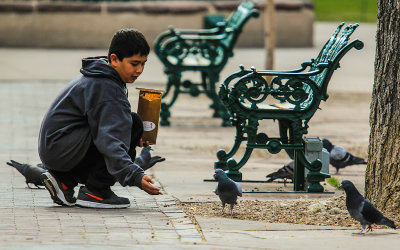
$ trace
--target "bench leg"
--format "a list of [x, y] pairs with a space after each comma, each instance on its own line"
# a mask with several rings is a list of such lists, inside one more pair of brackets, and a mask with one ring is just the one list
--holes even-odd
[[210, 106], [210, 108], [214, 109], [213, 117], [218, 118], [218, 117], [223, 119], [222, 126], [231, 126], [230, 120], [229, 119], [229, 115], [225, 107], [221, 101], [216, 91], [216, 87], [215, 85], [219, 80], [219, 72], [202, 72], [202, 85], [207, 96], [211, 99], [212, 103]]
[[[258, 121], [249, 121], [249, 125], [245, 126], [243, 121], [237, 124], [237, 135], [235, 139], [235, 144], [231, 151], [232, 152], [236, 153], [242, 141], [247, 140], [247, 144], [246, 147], [245, 152], [240, 161], [238, 162], [232, 158], [233, 154], [228, 158], [226, 155], [227, 162], [226, 160], [227, 173], [228, 177], [229, 177], [235, 181], [242, 181], [242, 174], [239, 170], [246, 164], [252, 153], [254, 148], [250, 145], [255, 145], [256, 141], [257, 133]], [[243, 137], [243, 133], [247, 133], [247, 138]]]
[[294, 191], [304, 191], [305, 189], [305, 176], [304, 178], [305, 173], [305, 169], [304, 165], [301, 164], [300, 157], [301, 152], [298, 151], [300, 150], [295, 150], [294, 153], [294, 162], [295, 160], [294, 169]]
[[170, 124], [169, 118], [171, 115], [170, 111], [170, 107], [173, 105], [177, 98], [180, 92], [181, 73], [171, 73], [169, 74], [168, 75], [168, 81], [167, 85], [166, 92], [163, 96], [163, 99], [167, 96], [170, 91], [172, 86], [174, 87], [173, 94], [172, 98], [169, 103], [164, 102], [163, 101], [161, 105], [160, 118], [161, 118], [160, 123], [161, 126], [169, 126]]
[[227, 162], [228, 171], [227, 172], [228, 177], [229, 177], [235, 181], [242, 181], [242, 174], [239, 170], [245, 165], [250, 157], [252, 152], [253, 152], [253, 148], [248, 147], [247, 146], [244, 154], [241, 160], [237, 163], [236, 162], [234, 159], [230, 158]]
[[235, 125], [236, 127], [236, 134], [234, 144], [231, 150], [227, 153], [223, 150], [218, 150], [217, 155], [218, 161], [214, 163], [214, 169], [218, 169], [219, 168], [224, 170], [228, 170], [227, 163], [228, 159], [233, 157], [236, 153], [240, 147], [241, 143], [247, 139], [242, 135], [244, 134], [243, 129], [243, 122], [242, 122], [237, 121]]
[[228, 170], [227, 175], [234, 180], [239, 181], [243, 180], [242, 179], [242, 174], [239, 170], [246, 164], [250, 157], [252, 153], [254, 148], [250, 145], [255, 145], [257, 141], [257, 132], [258, 124], [259, 126], [258, 120], [250, 120], [249, 118], [248, 122], [248, 126], [244, 126], [244, 130], [247, 134], [247, 143], [245, 152], [243, 156], [239, 162], [238, 163], [233, 159], [232, 158], [227, 161]]
[[[281, 142], [285, 144], [288, 144], [289, 142], [289, 137], [293, 139], [293, 134], [291, 131], [293, 130], [289, 130], [290, 124], [290, 122], [286, 120], [279, 120], [279, 130]], [[291, 159], [294, 159], [294, 150], [285, 148], [285, 150], [288, 155]], [[289, 136], [288, 138], [288, 131], [289, 132]]]

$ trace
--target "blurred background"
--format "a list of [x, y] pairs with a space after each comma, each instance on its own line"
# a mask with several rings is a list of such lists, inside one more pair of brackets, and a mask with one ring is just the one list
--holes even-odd
[[[0, 0], [0, 46], [7, 47], [54, 48], [89, 48], [100, 49], [108, 47], [109, 39], [115, 31], [123, 27], [135, 27], [144, 33], [151, 44], [160, 33], [166, 30], [169, 26], [196, 29], [207, 27], [207, 20], [221, 16], [227, 16], [234, 11], [240, 1], [224, 0], [194, 1], [184, 0], [173, 1], [158, 0], [133, 1], [63, 0], [52, 1], [46, 0]], [[261, 14], [259, 18], [251, 20], [244, 28], [243, 33], [238, 42], [237, 47], [257, 48], [264, 47], [265, 39], [267, 5], [274, 3], [274, 19], [275, 47], [314, 47], [314, 22], [376, 22], [377, 1], [371, 0], [254, 0]]]

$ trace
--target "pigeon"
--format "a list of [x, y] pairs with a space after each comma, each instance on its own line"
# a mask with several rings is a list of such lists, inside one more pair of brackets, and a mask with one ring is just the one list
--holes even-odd
[[359, 234], [363, 234], [366, 227], [368, 225], [367, 231], [372, 231], [372, 224], [383, 225], [396, 229], [396, 227], [393, 221], [387, 218], [369, 201], [362, 196], [351, 181], [344, 180], [339, 187], [344, 189], [346, 193], [346, 203], [347, 209], [352, 218], [360, 222], [362, 228]]
[[324, 139], [322, 140], [323, 144], [323, 147], [329, 152], [330, 158], [330, 164], [334, 167], [336, 168], [336, 174], [340, 173], [339, 172], [339, 169], [344, 168], [351, 165], [366, 164], [368, 163], [363, 159], [352, 154], [348, 152], [342, 147], [337, 145], [333, 145], [328, 139]]
[[165, 158], [158, 156], [156, 156], [152, 157], [150, 153], [151, 150], [153, 150], [150, 145], [147, 147], [143, 147], [141, 152], [139, 156], [135, 158], [134, 163], [138, 165], [145, 171], [155, 165], [156, 163], [161, 162], [165, 160]]
[[34, 184], [37, 188], [41, 189], [42, 188], [38, 187], [43, 185], [41, 178], [41, 174], [47, 171], [42, 163], [36, 165], [36, 166], [28, 164], [22, 164], [13, 160], [9, 161], [11, 162], [7, 162], [7, 164], [13, 167], [19, 171], [25, 178], [26, 182], [28, 188], [31, 189], [29, 185], [30, 183]]
[[267, 182], [271, 182], [277, 179], [283, 179], [284, 181], [284, 185], [286, 188], [286, 181], [289, 179], [293, 181], [294, 165], [294, 161], [290, 161], [290, 162], [286, 164], [275, 172], [271, 173], [266, 176], [266, 178], [271, 178], [266, 181]]
[[233, 213], [233, 208], [236, 203], [237, 205], [237, 200], [238, 196], [242, 196], [242, 187], [237, 183], [228, 177], [226, 173], [221, 169], [216, 169], [215, 172], [214, 177], [218, 182], [217, 186], [215, 190], [215, 194], [218, 195], [222, 203], [222, 208], [221, 213], [224, 214], [225, 203], [226, 204], [230, 204], [230, 214], [232, 217]]

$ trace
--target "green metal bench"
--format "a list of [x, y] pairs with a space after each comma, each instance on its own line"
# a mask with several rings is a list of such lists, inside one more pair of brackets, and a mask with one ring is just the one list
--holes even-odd
[[[322, 100], [326, 101], [328, 97], [327, 90], [329, 82], [333, 73], [339, 66], [339, 62], [346, 53], [353, 48], [361, 50], [364, 43], [357, 39], [349, 42], [350, 36], [358, 26], [358, 24], [351, 24], [342, 30], [343, 22], [337, 29], [319, 53], [317, 57], [309, 62], [302, 63], [300, 69], [285, 72], [264, 70], [258, 71], [253, 68], [247, 70], [240, 66], [240, 70], [230, 76], [221, 84], [219, 94], [224, 105], [229, 111], [231, 120], [236, 129], [236, 135], [234, 145], [228, 153], [223, 150], [218, 151], [217, 156], [218, 160], [215, 164], [215, 168], [221, 168], [227, 171], [228, 176], [237, 181], [242, 181], [242, 173], [238, 170], [245, 165], [254, 149], [266, 149], [273, 154], [278, 154], [283, 148], [294, 161], [295, 159], [294, 191], [305, 191], [305, 168], [309, 170], [307, 181], [312, 184], [308, 187], [308, 192], [322, 192], [323, 188], [319, 183], [330, 175], [321, 172], [321, 160], [310, 162], [305, 157], [304, 137], [308, 132], [308, 123], [318, 108]], [[278, 121], [279, 137], [269, 137], [264, 133], [258, 133], [259, 120], [270, 119]], [[243, 141], [247, 141], [244, 154], [239, 162], [233, 159]]]
[[[195, 97], [204, 92], [212, 101], [211, 107], [214, 111], [213, 117], [225, 117], [224, 121], [228, 121], [228, 115], [226, 110], [218, 97], [215, 84], [219, 81], [219, 75], [226, 64], [229, 58], [233, 56], [233, 48], [244, 25], [251, 17], [256, 17], [260, 14], [254, 7], [254, 3], [250, 1], [244, 0], [238, 7], [224, 22], [219, 22], [217, 27], [209, 29], [192, 30], [171, 28], [163, 33], [155, 40], [154, 51], [164, 66], [164, 71], [168, 77], [166, 89], [163, 99], [171, 92], [171, 87], [174, 87], [173, 95], [169, 103], [163, 102], [161, 106], [160, 119], [160, 125], [165, 126], [171, 125], [168, 119], [170, 116], [170, 108], [174, 103], [180, 93], [188, 93], [192, 96]], [[183, 81], [182, 77], [182, 73], [187, 71], [200, 72], [201, 83], [195, 83], [188, 79]], [[222, 125], [229, 125], [229, 122]]]

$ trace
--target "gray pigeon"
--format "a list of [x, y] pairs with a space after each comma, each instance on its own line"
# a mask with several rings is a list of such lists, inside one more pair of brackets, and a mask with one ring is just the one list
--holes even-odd
[[215, 194], [218, 195], [222, 203], [222, 208], [221, 213], [223, 214], [224, 212], [225, 204], [230, 204], [230, 211], [231, 217], [233, 214], [233, 208], [236, 203], [237, 205], [237, 200], [238, 196], [242, 196], [242, 187], [237, 183], [228, 177], [225, 172], [221, 169], [216, 169], [215, 172], [214, 177], [218, 182], [217, 186], [215, 190]]
[[143, 147], [141, 152], [139, 156], [135, 158], [134, 163], [140, 166], [144, 171], [150, 168], [156, 164], [156, 163], [161, 162], [165, 160], [165, 158], [158, 156], [156, 156], [152, 157], [150, 151], [153, 150], [150, 145], [147, 147]]
[[45, 169], [43, 164], [38, 164], [35, 166], [27, 164], [22, 164], [13, 160], [9, 161], [11, 162], [7, 162], [7, 164], [13, 167], [19, 171], [25, 178], [27, 186], [27, 187], [31, 189], [30, 185], [29, 187], [29, 183], [33, 184], [38, 188], [43, 185], [42, 181], [40, 177], [42, 173], [46, 172], [47, 170]]
[[283, 179], [284, 183], [284, 186], [286, 186], [286, 183], [288, 179], [292, 180], [293, 182], [294, 165], [294, 161], [290, 161], [290, 162], [286, 164], [275, 172], [273, 172], [267, 175], [266, 177], [269, 178], [266, 182], [272, 182], [277, 179]]
[[330, 164], [334, 167], [336, 168], [336, 174], [340, 173], [339, 172], [339, 169], [344, 168], [348, 166], [362, 164], [367, 164], [367, 162], [363, 159], [352, 154], [348, 152], [342, 147], [337, 145], [333, 145], [328, 139], [324, 139], [322, 140], [323, 144], [323, 147], [329, 152], [330, 156]]
[[396, 227], [393, 221], [385, 217], [377, 208], [361, 195], [352, 182], [347, 180], [344, 180], [339, 187], [343, 188], [346, 193], [346, 203], [347, 209], [352, 218], [360, 222], [362, 229], [359, 233], [362, 234], [368, 225], [367, 231], [372, 231], [372, 224], [383, 225], [396, 229]]

